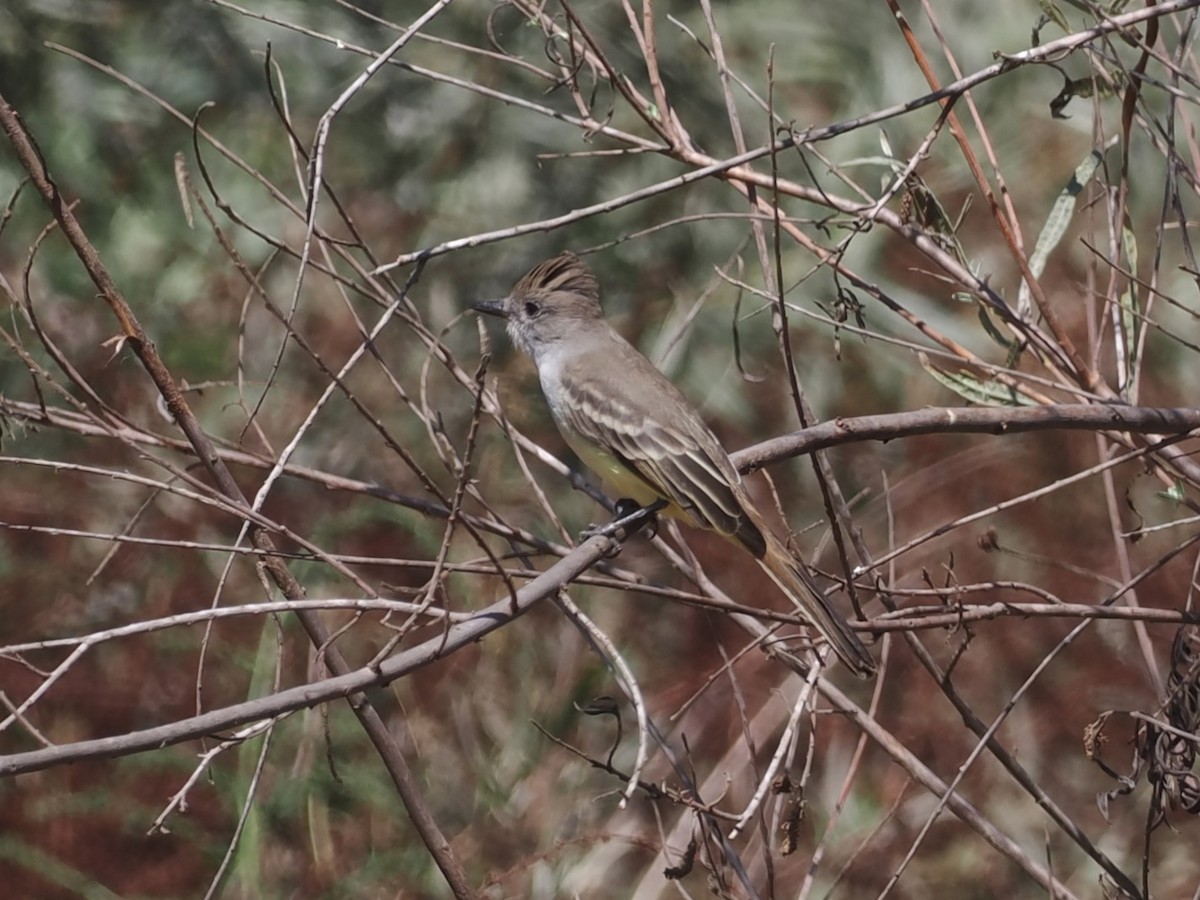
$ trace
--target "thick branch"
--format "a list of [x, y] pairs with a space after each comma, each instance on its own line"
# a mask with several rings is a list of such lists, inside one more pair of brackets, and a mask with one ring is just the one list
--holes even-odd
[[1200, 408], [1157, 408], [1096, 404], [1073, 404], [1036, 407], [1000, 408], [966, 407], [932, 408], [893, 414], [833, 419], [814, 426], [764, 441], [730, 455], [741, 473], [748, 473], [778, 461], [833, 446], [872, 440], [886, 441], [923, 434], [984, 433], [999, 435], [1049, 430], [1109, 431], [1173, 435], [1183, 434], [1200, 428]]
[[617, 544], [610, 538], [598, 536], [590, 539], [517, 592], [516, 605], [508, 597], [484, 609], [471, 618], [413, 648], [394, 654], [375, 669], [366, 667], [165, 725], [120, 735], [0, 757], [0, 777], [44, 769], [68, 762], [128, 755], [210, 735], [289, 712], [357, 694], [369, 688], [386, 684], [451, 654], [514, 620], [542, 599], [553, 594], [611, 552]]

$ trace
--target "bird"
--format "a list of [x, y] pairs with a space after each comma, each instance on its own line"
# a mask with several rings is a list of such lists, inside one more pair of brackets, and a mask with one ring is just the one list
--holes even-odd
[[617, 497], [720, 535], [751, 553], [766, 573], [829, 644], [839, 659], [859, 678], [871, 678], [877, 669], [867, 648], [832, 605], [802, 563], [768, 527], [731, 459], [698, 411], [657, 367], [618, 333], [603, 315], [598, 281], [580, 257], [567, 250], [533, 267], [517, 281], [505, 298], [472, 303], [475, 311], [504, 319], [511, 342], [533, 360], [549, 410], [566, 443]]

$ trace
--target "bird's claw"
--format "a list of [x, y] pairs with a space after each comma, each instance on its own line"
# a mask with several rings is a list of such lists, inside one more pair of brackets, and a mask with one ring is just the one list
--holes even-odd
[[615, 519], [614, 524], [619, 523], [627, 526], [647, 520], [644, 527], [648, 530], [648, 536], [651, 540], [658, 535], [658, 519], [655, 512], [665, 506], [665, 502], [660, 500], [648, 507], [643, 507], [635, 501], [629, 498], [622, 498], [615, 501]]
[[[618, 542], [624, 540], [631, 526], [635, 528], [646, 522], [651, 531], [651, 537], [655, 536], [658, 530], [656, 512], [666, 506], [666, 501], [660, 500], [645, 508], [630, 498], [621, 498], [615, 502], [615, 517], [613, 521], [599, 525], [591, 524], [580, 535], [581, 541], [598, 536], [611, 538]], [[611, 557], [620, 552], [619, 544], [606, 555]]]

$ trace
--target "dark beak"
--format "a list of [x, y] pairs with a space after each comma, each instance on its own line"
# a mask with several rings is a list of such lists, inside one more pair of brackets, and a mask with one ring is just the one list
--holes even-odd
[[478, 312], [481, 313], [502, 318], [507, 318], [507, 310], [504, 300], [487, 300], [471, 304], [471, 307]]

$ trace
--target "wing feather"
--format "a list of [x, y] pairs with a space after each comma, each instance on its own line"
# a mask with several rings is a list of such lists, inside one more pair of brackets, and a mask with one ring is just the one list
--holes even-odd
[[[751, 544], [762, 538], [746, 516], [741, 503], [740, 477], [719, 442], [678, 390], [640, 355], [637, 361], [653, 372], [653, 377], [642, 371], [638, 382], [645, 384], [648, 376], [654, 388], [654, 398], [634, 396], [613, 389], [613, 385], [572, 377], [571, 366], [565, 367], [558, 385], [562, 398], [555, 411], [560, 424], [586, 440], [611, 449], [620, 461], [661, 495], [683, 509], [695, 525], [742, 538]], [[669, 416], [673, 427], [667, 427], [662, 420]], [[744, 535], [748, 524], [755, 535]]]

